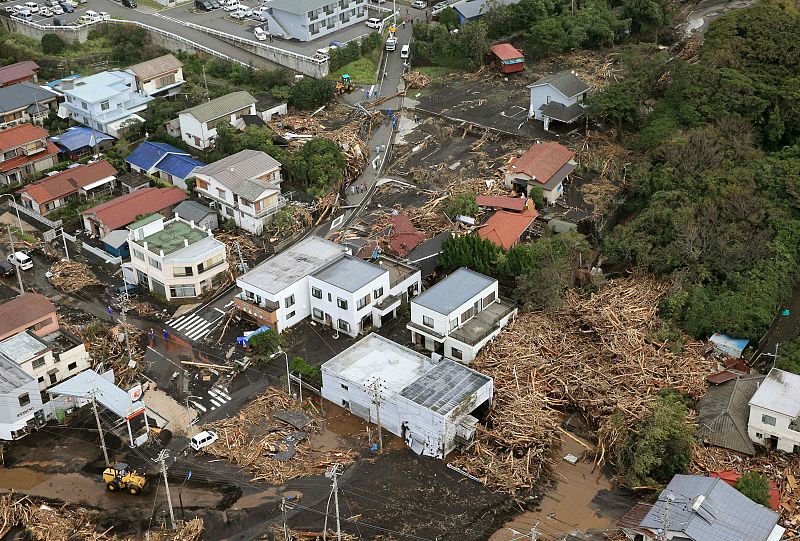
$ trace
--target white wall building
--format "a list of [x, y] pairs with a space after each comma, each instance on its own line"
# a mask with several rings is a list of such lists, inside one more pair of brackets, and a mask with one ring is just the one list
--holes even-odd
[[201, 228], [176, 216], [166, 222], [160, 214], [153, 214], [128, 226], [131, 261], [125, 265], [132, 267], [136, 275], [137, 283], [164, 297], [169, 301], [195, 298], [218, 286], [224, 281], [228, 266], [226, 255], [226, 245], [213, 237], [210, 231]]
[[13, 361], [24, 371], [37, 380], [39, 389], [43, 390], [90, 367], [91, 363], [89, 354], [82, 341], [59, 330], [42, 338], [38, 337], [30, 331], [25, 331], [17, 334], [0, 342], [0, 354]]
[[267, 0], [264, 5], [269, 9], [264, 13], [267, 18], [266, 30], [273, 35], [282, 36], [288, 39], [297, 39], [301, 41], [311, 41], [341, 29], [363, 21], [367, 18], [367, 0]]
[[555, 120], [569, 125], [583, 116], [584, 112], [582, 103], [585, 99], [590, 87], [571, 72], [565, 71], [559, 73], [546, 76], [529, 85], [530, 95], [529, 116], [543, 121], [544, 129], [548, 131], [550, 121]]
[[203, 150], [212, 147], [217, 134], [216, 128], [222, 124], [235, 125], [237, 120], [243, 116], [256, 114], [256, 99], [249, 93], [245, 91], [237, 91], [200, 104], [180, 112], [178, 118], [180, 136], [185, 143], [195, 148]]
[[411, 301], [411, 322], [406, 326], [412, 332], [412, 341], [419, 346], [442, 355], [468, 363], [474, 359], [480, 349], [498, 334], [517, 312], [516, 305], [499, 297], [497, 280], [465, 268], [460, 268]]
[[233, 219], [237, 226], [257, 235], [261, 233], [277, 211], [287, 203], [281, 195], [281, 164], [263, 151], [244, 150], [237, 153], [194, 170], [193, 175], [196, 181], [196, 192], [211, 201], [211, 206], [218, 209], [222, 220]]
[[750, 410], [748, 425], [748, 433], [751, 440], [770, 449], [776, 449], [788, 452], [800, 452], [800, 393], [800, 375], [778, 369], [772, 368], [749, 402]]
[[45, 422], [42, 400], [38, 384], [34, 378], [23, 370], [16, 362], [0, 354], [0, 440], [13, 440], [21, 438], [33, 428]]
[[374, 333], [356, 343], [321, 366], [323, 384], [321, 396], [370, 422], [376, 422], [378, 413], [373, 399], [377, 391], [380, 397], [380, 415], [382, 428], [402, 438], [416, 454], [443, 458], [459, 445], [466, 445], [472, 440], [478, 420], [490, 407], [493, 394], [493, 383], [492, 379], [450, 359], [442, 358], [438, 362]]

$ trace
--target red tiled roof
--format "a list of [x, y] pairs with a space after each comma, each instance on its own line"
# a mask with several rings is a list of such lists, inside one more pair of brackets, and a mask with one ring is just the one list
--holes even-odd
[[525, 174], [542, 184], [546, 184], [558, 171], [574, 158], [575, 153], [558, 143], [554, 142], [538, 143], [533, 145], [520, 158], [513, 158], [509, 163], [509, 172]]
[[138, 190], [131, 193], [114, 199], [92, 208], [82, 211], [83, 215], [93, 215], [109, 229], [117, 229], [133, 223], [137, 216], [159, 212], [182, 201], [187, 198], [186, 194], [177, 187], [165, 188], [157, 188], [151, 187]]
[[476, 199], [477, 205], [481, 207], [485, 207], [510, 210], [520, 212], [524, 211], [526, 207], [526, 199], [519, 197], [487, 196], [477, 196]]
[[18, 81], [32, 76], [39, 67], [34, 61], [23, 61], [3, 67], [0, 67], [0, 86]]
[[29, 124], [22, 124], [0, 131], [0, 151], [4, 151], [9, 150], [30, 142], [48, 137], [48, 132], [43, 128]]
[[498, 44], [491, 47], [492, 53], [496, 55], [500, 60], [510, 60], [522, 58], [525, 56], [522, 53], [511, 45], [507, 43], [501, 43], [503, 44]]
[[27, 293], [8, 300], [0, 305], [0, 339], [4, 339], [19, 328], [28, 326], [37, 320], [42, 318], [51, 313], [55, 312], [56, 308], [52, 302], [42, 295], [37, 293]]
[[402, 213], [393, 216], [391, 220], [392, 228], [392, 234], [388, 240], [389, 246], [397, 255], [404, 257], [417, 246], [426, 240], [426, 236], [418, 231], [416, 229], [406, 214]]
[[529, 202], [527, 210], [522, 213], [518, 213], [503, 211], [498, 211], [487, 220], [484, 226], [479, 229], [479, 236], [483, 239], [487, 240], [507, 250], [514, 246], [526, 229], [528, 228], [538, 215], [532, 203]]
[[25, 164], [39, 161], [50, 156], [58, 154], [59, 150], [55, 144], [48, 140], [46, 147], [46, 151], [27, 156], [25, 155], [21, 155], [6, 161], [0, 163], [0, 172], [6, 172], [25, 165]]
[[18, 190], [18, 193], [25, 193], [37, 203], [42, 204], [65, 197], [76, 192], [81, 188], [107, 177], [116, 175], [117, 170], [104, 159], [97, 162], [69, 169]]
[[[729, 485], [735, 488], [735, 486], [738, 480], [743, 475], [741, 473], [731, 470], [723, 470], [725, 471], [710, 472], [708, 477], [715, 478], [719, 478]], [[774, 480], [769, 480], [769, 492], [770, 498], [769, 500], [771, 509], [777, 511], [780, 506], [780, 495], [776, 484]]]
[[653, 504], [643, 502], [639, 502], [632, 507], [617, 523], [618, 528], [637, 528], [641, 523], [652, 508]]

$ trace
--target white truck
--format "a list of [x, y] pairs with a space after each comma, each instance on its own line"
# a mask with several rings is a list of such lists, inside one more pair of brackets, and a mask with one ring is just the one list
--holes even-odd
[[385, 46], [386, 51], [393, 51], [396, 49], [397, 39], [393, 37], [389, 37], [386, 41]]

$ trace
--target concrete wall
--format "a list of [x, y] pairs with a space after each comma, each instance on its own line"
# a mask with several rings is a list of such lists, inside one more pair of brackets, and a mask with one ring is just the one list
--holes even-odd
[[[800, 432], [791, 429], [790, 424], [795, 420], [788, 416], [762, 408], [755, 406], [751, 406], [748, 425], [748, 432], [751, 440], [756, 443], [766, 446], [765, 441], [774, 436], [778, 438], [777, 449], [786, 452], [795, 452], [795, 446], [800, 446]], [[775, 419], [775, 425], [771, 425], [763, 422], [763, 416], [769, 416]]]

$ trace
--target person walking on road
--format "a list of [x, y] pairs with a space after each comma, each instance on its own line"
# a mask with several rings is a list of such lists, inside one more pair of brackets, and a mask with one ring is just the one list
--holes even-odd
[[150, 345], [154, 346], [155, 344], [155, 334], [154, 329], [151, 328], [148, 334], [149, 340]]

